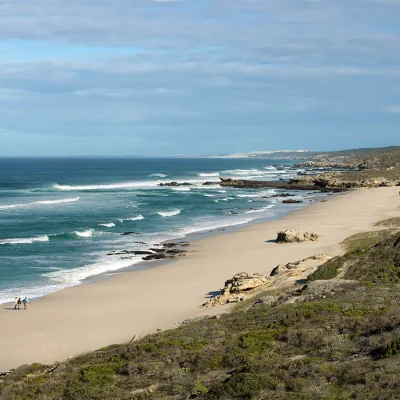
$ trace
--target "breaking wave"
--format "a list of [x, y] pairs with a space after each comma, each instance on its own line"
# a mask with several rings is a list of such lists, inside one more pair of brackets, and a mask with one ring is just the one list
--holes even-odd
[[163, 217], [170, 217], [178, 215], [181, 213], [181, 210], [178, 210], [177, 208], [177, 210], [165, 212], [157, 212], [157, 214]]
[[93, 264], [89, 264], [82, 267], [71, 269], [60, 270], [53, 272], [48, 273], [41, 275], [47, 278], [51, 281], [56, 283], [61, 284], [65, 287], [76, 285], [80, 284], [84, 280], [92, 276], [121, 269], [126, 268], [141, 261], [141, 257], [136, 259], [124, 260], [113, 260], [105, 259]]
[[137, 215], [139, 216], [129, 218], [121, 219], [119, 219], [119, 223], [120, 221], [121, 223], [125, 221], [136, 221], [143, 220], [146, 218], [142, 215]]
[[80, 200], [80, 197], [75, 197], [73, 198], [69, 198], [57, 200], [46, 200], [28, 203], [24, 203], [14, 204], [10, 205], [0, 206], [0, 210], [4, 210], [18, 208], [33, 206], [40, 205], [50, 205], [66, 203], [76, 202]]
[[199, 173], [198, 176], [203, 177], [219, 177], [220, 173], [219, 175], [219, 172], [213, 172], [209, 173]]
[[73, 235], [77, 235], [75, 236], [80, 237], [87, 238], [93, 236], [94, 232], [93, 228], [88, 230], [82, 231], [75, 231], [74, 230]]
[[4, 245], [27, 244], [31, 244], [37, 242], [45, 242], [49, 241], [49, 237], [46, 235], [42, 235], [44, 236], [40, 236], [28, 238], [20, 238], [6, 239], [0, 240], [0, 245]]

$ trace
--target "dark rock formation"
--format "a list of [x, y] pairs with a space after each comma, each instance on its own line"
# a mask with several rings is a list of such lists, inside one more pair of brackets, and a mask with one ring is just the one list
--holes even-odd
[[[283, 197], [294, 197], [295, 195], [296, 194], [285, 193], [281, 193], [279, 194], [275, 194], [269, 197], [272, 197], [270, 198]], [[268, 198], [267, 196], [266, 198]]]
[[285, 204], [292, 204], [303, 203], [303, 200], [287, 199], [288, 200], [283, 200], [282, 203]]
[[186, 182], [181, 183], [175, 182], [170, 182], [168, 183], [161, 183], [157, 186], [164, 187], [171, 187], [188, 186], [193, 186], [193, 184]]

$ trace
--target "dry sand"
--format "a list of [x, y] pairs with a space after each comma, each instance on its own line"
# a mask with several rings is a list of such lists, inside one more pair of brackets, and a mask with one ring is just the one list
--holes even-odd
[[[12, 311], [10, 305], [1, 305], [0, 310], [0, 371], [35, 362], [50, 363], [115, 343], [127, 342], [135, 335], [142, 336], [160, 329], [172, 328], [177, 322], [199, 315], [225, 311], [225, 307], [210, 310], [198, 309], [210, 292], [218, 290], [226, 279], [241, 271], [268, 274], [277, 264], [290, 262], [320, 253], [332, 253], [339, 250], [338, 244], [349, 235], [372, 229], [373, 222], [400, 215], [400, 203], [399, 188], [380, 188], [376, 189], [362, 189], [337, 196], [327, 197], [328, 201], [316, 203], [294, 212], [279, 220], [247, 226], [232, 233], [216, 235], [193, 243], [193, 253], [178, 261], [155, 268], [125, 273], [84, 285], [66, 289], [46, 296], [32, 303], [28, 311]], [[272, 242], [276, 237], [276, 231], [287, 228], [294, 228], [314, 231], [322, 235], [318, 242], [279, 245]]]

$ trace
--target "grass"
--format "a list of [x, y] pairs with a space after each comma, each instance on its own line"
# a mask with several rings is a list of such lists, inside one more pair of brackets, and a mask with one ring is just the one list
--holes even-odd
[[397, 218], [393, 218], [381, 221], [375, 224], [375, 226], [382, 227], [393, 228], [400, 229], [400, 217], [395, 217]]
[[184, 325], [177, 329], [150, 335], [137, 342], [121, 345], [115, 345], [62, 362], [54, 371], [49, 372], [49, 367], [39, 364], [21, 367], [14, 372], [0, 379], [0, 400], [47, 400], [51, 399], [76, 400], [111, 399], [115, 400], [150, 399], [203, 399], [308, 400], [312, 399], [331, 400], [345, 399], [368, 400], [376, 399], [389, 400], [398, 398], [400, 367], [400, 290], [396, 282], [400, 249], [400, 234], [387, 232], [388, 236], [377, 242], [377, 236], [357, 236], [346, 241], [350, 249], [345, 256], [329, 261], [316, 277], [329, 280], [347, 261], [352, 263], [345, 272], [345, 278], [357, 280], [351, 287], [344, 284], [335, 292], [326, 291], [316, 297], [311, 284], [304, 286], [300, 296], [289, 302], [283, 296], [274, 307], [261, 304], [254, 305], [254, 299], [244, 302], [232, 312], [218, 318], [207, 318]]

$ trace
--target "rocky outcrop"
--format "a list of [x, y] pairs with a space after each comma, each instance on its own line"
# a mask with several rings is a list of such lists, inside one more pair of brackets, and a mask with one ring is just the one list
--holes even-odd
[[342, 192], [349, 189], [345, 186], [331, 187], [327, 188], [326, 185], [316, 183], [315, 180], [320, 175], [311, 175], [295, 179], [291, 179], [286, 181], [282, 178], [277, 181], [260, 181], [240, 180], [229, 178], [219, 178], [222, 180], [219, 182], [220, 186], [225, 186], [237, 188], [245, 188], [252, 189], [267, 188], [289, 190], [308, 190], [306, 191], [320, 190], [324, 191], [328, 190], [334, 192]]
[[120, 256], [122, 255], [121, 259], [130, 259], [136, 256], [142, 256], [142, 261], [168, 260], [173, 259], [179, 257], [185, 256], [187, 251], [186, 248], [190, 246], [190, 243], [186, 242], [168, 242], [162, 244], [154, 245], [159, 247], [153, 247], [148, 250], [127, 250], [113, 251], [107, 254], [109, 256]]
[[302, 231], [294, 229], [287, 229], [282, 231], [278, 232], [277, 236], [276, 243], [290, 243], [310, 241], [315, 241], [319, 239], [319, 235], [315, 233], [312, 232]]
[[277, 193], [279, 194], [275, 194], [269, 197], [274, 198], [282, 197], [284, 198], [289, 197], [293, 197], [297, 196], [295, 194], [285, 193]]
[[168, 183], [161, 183], [157, 186], [164, 187], [171, 187], [188, 186], [193, 186], [193, 184], [186, 182], [181, 183], [175, 182], [170, 182]]
[[297, 270], [301, 270], [305, 267], [306, 269], [311, 264], [315, 269], [318, 264], [314, 265], [316, 263], [310, 264], [314, 261], [317, 261], [319, 263], [324, 263], [333, 257], [326, 254], [321, 254], [310, 257], [294, 262], [287, 263], [286, 265], [279, 265], [273, 269], [270, 275], [271, 277], [284, 275], [287, 274], [292, 274], [292, 272]]
[[286, 199], [288, 200], [284, 200], [283, 199], [282, 204], [294, 204], [303, 203], [303, 200], [293, 199]]
[[322, 174], [310, 176], [303, 176], [300, 178], [294, 178], [289, 180], [289, 184], [297, 187], [298, 186], [312, 185], [325, 191], [331, 191], [334, 189], [341, 189], [345, 190], [349, 189], [366, 187], [373, 188], [388, 186], [395, 186], [398, 181], [393, 181], [383, 177], [364, 178], [348, 179], [347, 173], [337, 172], [330, 172]]
[[297, 163], [293, 165], [296, 168], [328, 168], [349, 169], [355, 169], [358, 167], [358, 163], [355, 161], [345, 161], [341, 162], [335, 161], [304, 161], [306, 162]]
[[[288, 291], [277, 299], [276, 297], [269, 299], [266, 295], [265, 303], [274, 306], [285, 304], [301, 303], [315, 300], [316, 299], [324, 299], [332, 296], [340, 292], [351, 290], [354, 290], [361, 285], [358, 281], [337, 279], [332, 279], [330, 280], [316, 281], [308, 283], [299, 289], [292, 291]], [[255, 302], [254, 307], [264, 303], [264, 297]]]
[[[258, 181], [242, 180], [238, 180], [230, 178], [219, 178], [222, 180], [218, 183], [223, 187], [225, 186], [237, 188], [247, 188], [251, 189], [268, 188], [288, 190], [314, 190], [318, 189], [313, 182], [306, 182], [302, 183], [299, 179], [299, 184], [295, 184], [292, 182], [286, 181], [282, 178], [277, 181]], [[343, 192], [343, 189], [339, 190]]]
[[200, 307], [212, 307], [232, 303], [236, 303], [240, 301], [244, 301], [247, 295], [252, 294], [261, 289], [267, 287], [271, 284], [271, 280], [263, 275], [259, 274], [250, 275], [244, 272], [242, 272], [235, 275], [233, 278], [226, 281], [224, 287], [220, 289], [220, 294], [212, 298]]

